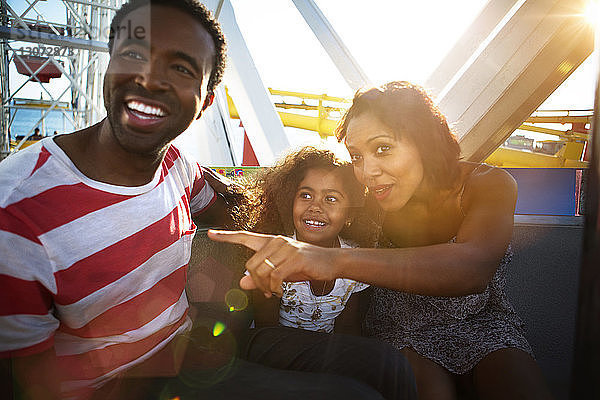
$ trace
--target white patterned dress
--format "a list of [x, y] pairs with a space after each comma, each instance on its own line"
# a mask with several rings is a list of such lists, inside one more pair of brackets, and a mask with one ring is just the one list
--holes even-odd
[[[283, 294], [280, 302], [279, 315], [279, 325], [307, 330], [331, 333], [334, 328], [335, 318], [341, 314], [352, 294], [366, 289], [370, 285], [348, 279], [337, 278], [331, 292], [323, 296], [317, 296], [312, 292], [309, 281], [293, 282], [283, 282]], [[341, 248], [356, 247], [339, 238]]]

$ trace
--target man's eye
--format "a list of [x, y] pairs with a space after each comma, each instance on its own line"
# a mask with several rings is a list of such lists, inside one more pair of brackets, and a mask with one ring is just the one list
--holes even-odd
[[144, 59], [140, 54], [136, 52], [131, 50], [128, 50], [121, 53], [121, 56], [134, 59], [137, 60], [144, 60]]
[[193, 75], [191, 71], [187, 68], [181, 65], [176, 65], [175, 68], [178, 71], [191, 76]]
[[379, 154], [383, 154], [389, 151], [392, 148], [388, 145], [381, 145], [376, 148], [376, 154], [381, 155]]

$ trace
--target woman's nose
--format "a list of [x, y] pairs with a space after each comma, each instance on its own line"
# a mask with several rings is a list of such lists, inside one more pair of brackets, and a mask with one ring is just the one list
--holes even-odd
[[366, 180], [368, 180], [378, 176], [382, 174], [381, 166], [379, 160], [375, 159], [372, 157], [365, 157], [363, 161], [363, 174]]

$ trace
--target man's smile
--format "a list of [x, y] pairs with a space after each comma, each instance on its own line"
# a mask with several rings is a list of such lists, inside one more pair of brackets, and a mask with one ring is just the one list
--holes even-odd
[[153, 117], [163, 117], [167, 115], [165, 111], [164, 111], [159, 107], [155, 107], [144, 103], [139, 101], [132, 100], [127, 102], [126, 103], [127, 107], [133, 112], [137, 112], [138, 114]]
[[158, 102], [152, 101], [142, 98], [136, 98], [125, 101], [124, 107], [128, 125], [135, 129], [140, 129], [153, 128], [162, 123], [170, 114], [167, 106]]

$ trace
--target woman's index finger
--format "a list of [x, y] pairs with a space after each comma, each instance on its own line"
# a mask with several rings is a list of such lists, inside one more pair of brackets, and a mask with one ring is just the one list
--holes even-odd
[[216, 230], [210, 229], [208, 232], [208, 236], [211, 240], [243, 245], [255, 251], [260, 249], [274, 236], [245, 231], [238, 231]]

